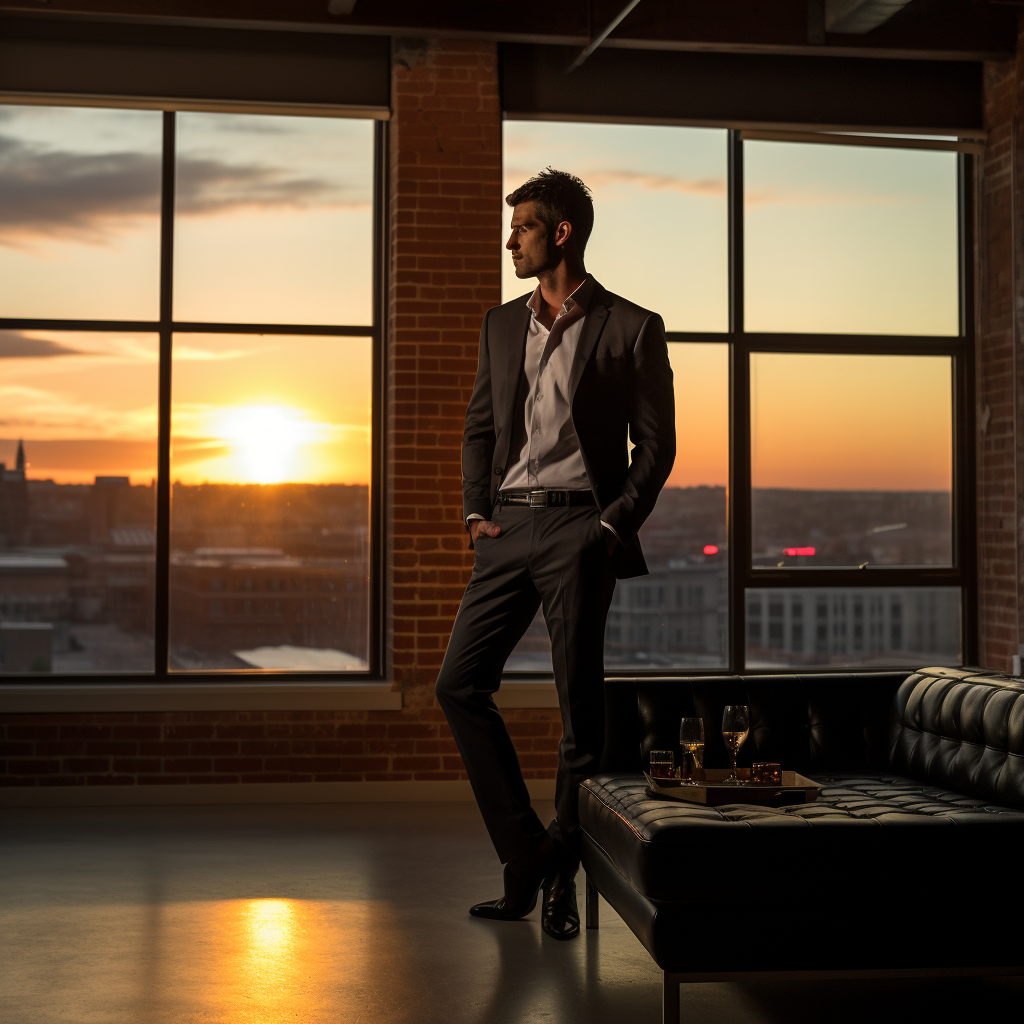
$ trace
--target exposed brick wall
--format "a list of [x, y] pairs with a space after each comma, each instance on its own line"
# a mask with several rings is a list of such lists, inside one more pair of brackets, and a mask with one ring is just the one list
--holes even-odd
[[1015, 70], [1012, 151], [1013, 178], [1012, 183], [1013, 206], [1011, 223], [1014, 268], [1013, 281], [1013, 389], [1015, 396], [1015, 416], [1014, 439], [1015, 461], [1016, 617], [1015, 653], [1024, 653], [1024, 586], [1024, 15], [1020, 15]]
[[[466, 778], [459, 755], [433, 694], [433, 686], [472, 562], [461, 517], [460, 452], [463, 417], [475, 374], [480, 321], [487, 308], [500, 302], [501, 129], [495, 44], [401, 39], [394, 47], [389, 172], [390, 231], [387, 496], [388, 670], [403, 694], [403, 711], [2, 715], [9, 785], [152, 785], [178, 783], [453, 780]], [[527, 778], [553, 778], [561, 724], [556, 709], [505, 711]]]
[[977, 409], [977, 503], [979, 595], [979, 660], [983, 666], [1008, 671], [1017, 647], [1017, 609], [1014, 462], [1016, 449], [1013, 376], [1014, 322], [1013, 224], [1015, 209], [1013, 190], [1013, 148], [1016, 69], [1012, 62], [986, 64], [984, 71], [985, 118], [988, 140], [979, 173], [977, 270], [978, 292], [976, 383]]
[[[8, 715], [0, 725], [7, 763], [6, 786], [88, 786], [234, 783], [438, 780], [462, 778], [462, 764], [445, 726], [418, 713], [381, 711], [313, 712], [225, 712], [50, 715]], [[553, 760], [548, 711], [517, 711], [510, 725], [528, 777], [548, 777]]]

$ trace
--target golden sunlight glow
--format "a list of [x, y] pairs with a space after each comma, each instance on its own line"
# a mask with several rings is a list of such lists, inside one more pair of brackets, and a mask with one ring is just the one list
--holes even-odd
[[232, 448], [238, 468], [237, 480], [241, 482], [267, 484], [280, 483], [289, 478], [289, 472], [301, 446], [313, 440], [314, 426], [303, 419], [300, 411], [283, 406], [265, 405], [227, 408], [219, 413], [213, 433]]
[[242, 912], [250, 954], [255, 957], [277, 957], [288, 953], [294, 941], [295, 923], [295, 914], [292, 901], [283, 899], [259, 899], [244, 902]]

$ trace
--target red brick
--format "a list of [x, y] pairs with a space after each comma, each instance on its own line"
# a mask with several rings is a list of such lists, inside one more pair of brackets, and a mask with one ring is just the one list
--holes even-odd
[[168, 772], [193, 773], [207, 773], [211, 771], [213, 766], [212, 760], [208, 758], [185, 757], [187, 758], [165, 758], [163, 764], [163, 771]]

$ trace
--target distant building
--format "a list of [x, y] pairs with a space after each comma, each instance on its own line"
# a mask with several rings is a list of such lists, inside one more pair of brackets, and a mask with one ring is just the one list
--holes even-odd
[[923, 588], [790, 588], [747, 592], [746, 615], [748, 665], [814, 665], [865, 663], [912, 663], [942, 661], [957, 665], [960, 660], [960, 619], [959, 594], [953, 589]]
[[72, 610], [71, 587], [71, 571], [68, 561], [62, 557], [15, 553], [1, 553], [0, 558], [0, 621], [27, 623], [51, 622], [70, 619]]
[[340, 650], [364, 659], [368, 644], [368, 584], [365, 564], [341, 559], [321, 559], [290, 556], [276, 548], [198, 548], [193, 554], [176, 553], [171, 556], [171, 614], [170, 631], [172, 647], [220, 655], [231, 651], [283, 645]]
[[606, 650], [609, 661], [625, 660], [642, 662], [691, 664], [709, 657], [720, 661], [727, 656], [725, 641], [728, 583], [725, 565], [721, 559], [671, 561], [666, 568], [653, 570], [650, 575], [618, 581], [606, 627]]
[[26, 460], [23, 442], [19, 440], [15, 468], [9, 470], [4, 463], [0, 463], [0, 551], [4, 548], [20, 547], [29, 542], [29, 510], [28, 489], [26, 479]]

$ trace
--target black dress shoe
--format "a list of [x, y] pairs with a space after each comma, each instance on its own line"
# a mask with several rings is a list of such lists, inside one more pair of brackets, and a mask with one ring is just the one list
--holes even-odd
[[469, 912], [472, 916], [495, 920], [516, 920], [529, 914], [535, 908], [540, 888], [555, 866], [555, 844], [546, 836], [535, 848], [526, 855], [506, 864], [503, 874], [504, 894], [500, 899], [480, 903], [471, 907]]
[[568, 940], [580, 935], [580, 919], [576, 898], [576, 888], [574, 878], [580, 862], [574, 859], [568, 863], [564, 863], [554, 876], [545, 881], [542, 914], [542, 927], [545, 933], [557, 940]]

